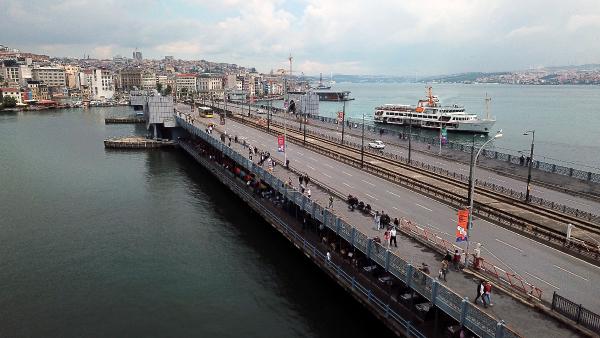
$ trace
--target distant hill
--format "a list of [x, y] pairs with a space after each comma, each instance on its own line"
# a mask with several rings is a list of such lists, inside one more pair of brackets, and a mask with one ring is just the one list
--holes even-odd
[[447, 75], [443, 75], [427, 77], [419, 80], [422, 82], [449, 82], [456, 83], [469, 82], [473, 82], [480, 78], [484, 77], [504, 75], [511, 74], [508, 72], [492, 72], [488, 73], [484, 72], [466, 72], [468, 73], [463, 73]]

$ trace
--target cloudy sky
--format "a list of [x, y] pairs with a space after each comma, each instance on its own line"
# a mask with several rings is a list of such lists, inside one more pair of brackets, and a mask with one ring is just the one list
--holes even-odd
[[553, 65], [600, 63], [600, 0], [439, 0], [217, 0], [0, 0], [0, 43], [24, 50], [56, 56], [84, 56], [109, 58], [118, 54], [130, 56], [136, 46], [146, 57], [159, 58], [169, 54], [184, 59], [204, 59], [257, 67], [261, 71], [286, 67], [288, 53], [294, 56], [294, 68], [307, 74], [325, 73], [407, 75], [426, 75], [476, 71], [514, 70]]

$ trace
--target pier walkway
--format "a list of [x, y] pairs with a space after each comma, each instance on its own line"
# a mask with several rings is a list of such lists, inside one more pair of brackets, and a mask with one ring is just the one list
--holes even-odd
[[[493, 294], [495, 306], [485, 310], [491, 315], [499, 319], [505, 320], [509, 325], [526, 336], [576, 336], [569, 329], [562, 327], [553, 320], [516, 301], [511, 297], [500, 294]], [[357, 189], [346, 182], [346, 186], [326, 181], [332, 177], [333, 171], [313, 170], [309, 168], [318, 164], [333, 166], [331, 161], [317, 154], [293, 145], [288, 145], [288, 153], [303, 153], [306, 161], [298, 160], [297, 155], [290, 156], [292, 160], [292, 168], [299, 172], [307, 172], [314, 179], [339, 189], [339, 195], [334, 198], [334, 211], [337, 216], [366, 234], [370, 238], [377, 236], [382, 238], [382, 233], [374, 229], [372, 218], [363, 216], [358, 212], [350, 212], [345, 206], [345, 202], [339, 197], [345, 195], [350, 188], [353, 193]], [[417, 265], [423, 262], [428, 263], [434, 273], [438, 270], [440, 258], [437, 253], [424, 247], [419, 243], [408, 237], [400, 239], [399, 248], [390, 250], [407, 261]], [[259, 149], [268, 151], [280, 161], [282, 156], [273, 149], [275, 144], [272, 136], [264, 135], [265, 139], [259, 138], [258, 134], [249, 128], [237, 124], [228, 120], [225, 128], [229, 135], [245, 136], [252, 146], [256, 145]], [[389, 183], [375, 177], [361, 176], [360, 171], [348, 166], [337, 163], [334, 170], [336, 176], [357, 176], [354, 180], [349, 182], [365, 181], [367, 185], [385, 184], [388, 188], [387, 192], [410, 201], [412, 192], [408, 193], [401, 188], [391, 187]], [[476, 288], [476, 283], [468, 276], [458, 273], [450, 273], [447, 285], [456, 292], [472, 299]], [[282, 166], [277, 166], [274, 171], [274, 175], [284, 182], [290, 179], [296, 184], [298, 179], [295, 173], [286, 171]], [[323, 190], [314, 185], [312, 200], [325, 204], [332, 192]], [[372, 194], [376, 201], [372, 204], [379, 210], [380, 206], [377, 197], [382, 197], [375, 187], [366, 187], [359, 188]], [[403, 212], [410, 213], [414, 207], [404, 209], [401, 204], [393, 203], [399, 207], [392, 206], [386, 210], [395, 210], [391, 213], [392, 217]], [[438, 205], [432, 205], [431, 201], [420, 202], [421, 209], [437, 210]], [[241, 144], [232, 143], [232, 148], [242, 154], [248, 154]], [[204, 131], [205, 125], [196, 122], [197, 127]], [[405, 217], [412, 217], [408, 213]]]

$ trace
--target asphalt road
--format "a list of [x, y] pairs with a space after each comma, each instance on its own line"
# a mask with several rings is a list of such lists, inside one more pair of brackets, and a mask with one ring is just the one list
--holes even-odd
[[[553, 291], [587, 307], [591, 310], [600, 313], [600, 300], [589, 296], [599, 291], [595, 284], [600, 281], [600, 268], [481, 219], [476, 219], [470, 234], [471, 251], [475, 243], [480, 242], [483, 248], [482, 255], [486, 260], [506, 271], [513, 272], [544, 291], [545, 299], [551, 299]], [[430, 229], [451, 242], [455, 242], [455, 232], [457, 219], [456, 210], [444, 204], [397, 185], [289, 142], [287, 149], [287, 157], [295, 167], [305, 171], [311, 177], [316, 178], [346, 195], [351, 194], [368, 203], [376, 210], [382, 210], [394, 217], [403, 217]], [[262, 150], [268, 151], [283, 162], [284, 154], [277, 152], [277, 142], [276, 137], [237, 123], [228, 119], [224, 128], [228, 135], [244, 136], [250, 144]], [[188, 106], [179, 106], [180, 111], [190, 111]], [[212, 122], [219, 125], [218, 115]]]
[[[594, 201], [537, 185], [532, 183], [531, 194], [545, 199], [587, 212], [600, 215], [600, 202]], [[411, 159], [426, 163], [454, 172], [468, 176], [470, 168], [469, 165], [419, 152], [413, 151], [411, 155]], [[526, 191], [526, 182], [510, 177], [504, 176], [492, 171], [481, 168], [476, 168], [475, 177], [479, 180], [484, 181], [518, 191]], [[307, 130], [312, 130], [324, 134], [336, 137], [341, 139], [341, 125], [339, 125], [339, 130], [331, 130], [331, 125], [326, 128], [314, 125], [317, 121], [310, 121], [311, 125], [307, 125]], [[408, 157], [408, 149], [391, 144], [386, 144], [385, 151], [399, 156]], [[344, 140], [360, 144], [362, 139], [357, 136], [350, 134], [346, 127]], [[247, 113], [247, 109], [245, 110], [241, 107], [228, 104], [228, 108], [238, 108], [234, 111]], [[273, 120], [283, 124], [284, 117], [277, 115], [272, 115]], [[300, 124], [295, 121], [288, 125], [297, 130]], [[365, 136], [365, 148], [369, 142], [376, 139]], [[323, 127], [327, 124], [323, 122]]]

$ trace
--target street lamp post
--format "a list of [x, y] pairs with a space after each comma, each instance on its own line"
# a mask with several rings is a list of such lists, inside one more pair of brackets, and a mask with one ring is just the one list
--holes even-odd
[[364, 162], [364, 141], [365, 123], [365, 119], [364, 121], [365, 116], [363, 112], [362, 119], [362, 127], [361, 146], [361, 168], [363, 168]]
[[306, 135], [307, 131], [306, 130], [307, 119], [307, 115], [306, 112], [303, 116], [304, 129], [303, 134], [303, 145], [306, 145]]
[[344, 136], [345, 118], [345, 102], [347, 101], [343, 101], [343, 105], [342, 120], [342, 127], [341, 142], [342, 146], [344, 143]]
[[477, 152], [473, 157], [475, 145], [475, 135], [473, 135], [473, 142], [471, 154], [471, 159], [469, 179], [469, 189], [468, 194], [469, 206], [468, 208], [469, 212], [468, 216], [467, 237], [467, 241], [465, 259], [465, 267], [467, 264], [468, 260], [470, 237], [470, 231], [472, 227], [473, 215], [474, 191], [475, 183], [474, 178], [476, 166], [477, 159], [481, 152], [487, 144], [494, 140], [503, 137], [502, 130], [499, 130], [495, 135], [483, 144]]
[[412, 115], [409, 119], [409, 140], [408, 157], [408, 163], [410, 166], [411, 162], [411, 148], [412, 130]]
[[533, 163], [534, 146], [535, 136], [535, 130], [528, 130], [522, 135], [527, 135], [531, 134], [532, 136], [531, 147], [529, 159], [528, 172], [526, 191], [525, 201], [530, 203], [531, 174]]

